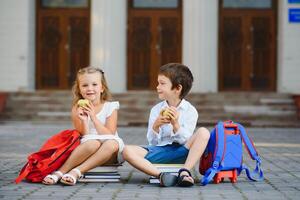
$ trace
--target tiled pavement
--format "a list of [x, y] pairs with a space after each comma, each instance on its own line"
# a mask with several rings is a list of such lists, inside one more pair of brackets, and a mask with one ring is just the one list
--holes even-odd
[[[71, 128], [69, 124], [63, 125], [45, 125], [25, 123], [0, 124], [0, 200], [23, 199], [144, 199], [240, 199], [299, 199], [300, 193], [300, 129], [262, 128], [248, 128], [249, 135], [253, 139], [262, 158], [263, 167], [265, 174], [265, 180], [262, 182], [251, 182], [246, 179], [244, 172], [238, 179], [237, 184], [232, 184], [228, 182], [216, 185], [210, 184], [204, 187], [197, 184], [191, 188], [180, 188], [176, 187], [166, 188], [162, 188], [156, 185], [151, 185], [147, 183], [148, 176], [141, 173], [131, 167], [125, 163], [120, 169], [122, 179], [122, 183], [80, 183], [75, 186], [69, 187], [60, 185], [48, 186], [23, 182], [17, 185], [12, 182], [25, 162], [28, 154], [37, 150], [46, 139], [53, 134], [61, 130]], [[120, 127], [119, 134], [127, 144], [145, 144], [146, 140], [145, 135], [146, 128], [142, 127]], [[246, 162], [253, 166], [253, 162], [249, 162], [249, 157], [245, 157]], [[195, 172], [198, 179], [202, 177]]]

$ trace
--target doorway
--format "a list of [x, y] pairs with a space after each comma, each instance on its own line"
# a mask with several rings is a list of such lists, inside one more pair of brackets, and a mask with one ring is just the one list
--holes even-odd
[[276, 19], [277, 1], [273, 0], [221, 0], [219, 6], [220, 13], [219, 18], [219, 90], [224, 91], [274, 91], [276, 83]]
[[140, 90], [155, 89], [157, 82], [157, 75], [160, 66], [172, 62], [181, 62], [182, 36], [182, 4], [181, 0], [128, 0], [128, 19], [127, 42], [127, 86], [129, 90]]
[[37, 89], [69, 89], [73, 84], [78, 69], [89, 65], [90, 30], [90, 0], [36, 0], [37, 18], [36, 45], [36, 79]]

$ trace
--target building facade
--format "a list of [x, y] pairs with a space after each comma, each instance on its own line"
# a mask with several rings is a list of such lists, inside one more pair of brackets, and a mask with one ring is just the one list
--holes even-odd
[[155, 88], [157, 71], [160, 66], [169, 62], [181, 62], [189, 66], [194, 75], [195, 80], [192, 92], [247, 91], [270, 91], [288, 93], [300, 93], [300, 32], [299, 13], [300, 5], [299, 1], [283, 0], [250, 0], [246, 1], [236, 0], [92, 0], [71, 0], [67, 1], [57, 0], [1, 0], [0, 5], [0, 58], [0, 91], [26, 91], [62, 89], [69, 89], [74, 80], [75, 72], [80, 68], [88, 65], [99, 66], [104, 70], [112, 92], [117, 93], [132, 90], [147, 90]]

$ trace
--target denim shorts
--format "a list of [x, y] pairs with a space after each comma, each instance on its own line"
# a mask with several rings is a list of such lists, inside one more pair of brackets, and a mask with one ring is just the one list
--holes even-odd
[[148, 146], [144, 147], [148, 152], [145, 157], [145, 159], [146, 159], [152, 163], [171, 164], [183, 164], [185, 161], [188, 155], [189, 151], [184, 145], [174, 144], [168, 144], [170, 145], [160, 146]]

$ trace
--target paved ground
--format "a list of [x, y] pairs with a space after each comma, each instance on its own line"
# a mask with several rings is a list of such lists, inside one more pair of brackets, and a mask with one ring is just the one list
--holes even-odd
[[[210, 184], [204, 187], [197, 184], [191, 188], [180, 188], [176, 187], [166, 188], [162, 188], [156, 185], [151, 185], [147, 183], [148, 176], [141, 173], [126, 164], [120, 168], [122, 179], [122, 183], [80, 183], [72, 187], [68, 187], [60, 185], [48, 186], [23, 182], [17, 185], [12, 182], [25, 162], [28, 154], [37, 150], [46, 139], [53, 134], [61, 130], [70, 128], [70, 125], [35, 125], [24, 123], [14, 123], [1, 125], [0, 126], [0, 200], [9, 199], [82, 199], [155, 199], [299, 199], [300, 193], [300, 129], [258, 128], [249, 128], [248, 132], [257, 145], [257, 148], [262, 158], [265, 180], [262, 182], [251, 182], [247, 180], [244, 173], [238, 179], [238, 183], [232, 184], [228, 182], [216, 185]], [[119, 133], [126, 143], [133, 144], [146, 144], [145, 134], [146, 128], [120, 127]], [[247, 157], [245, 162], [251, 164]], [[199, 174], [196, 174], [199, 180]]]

